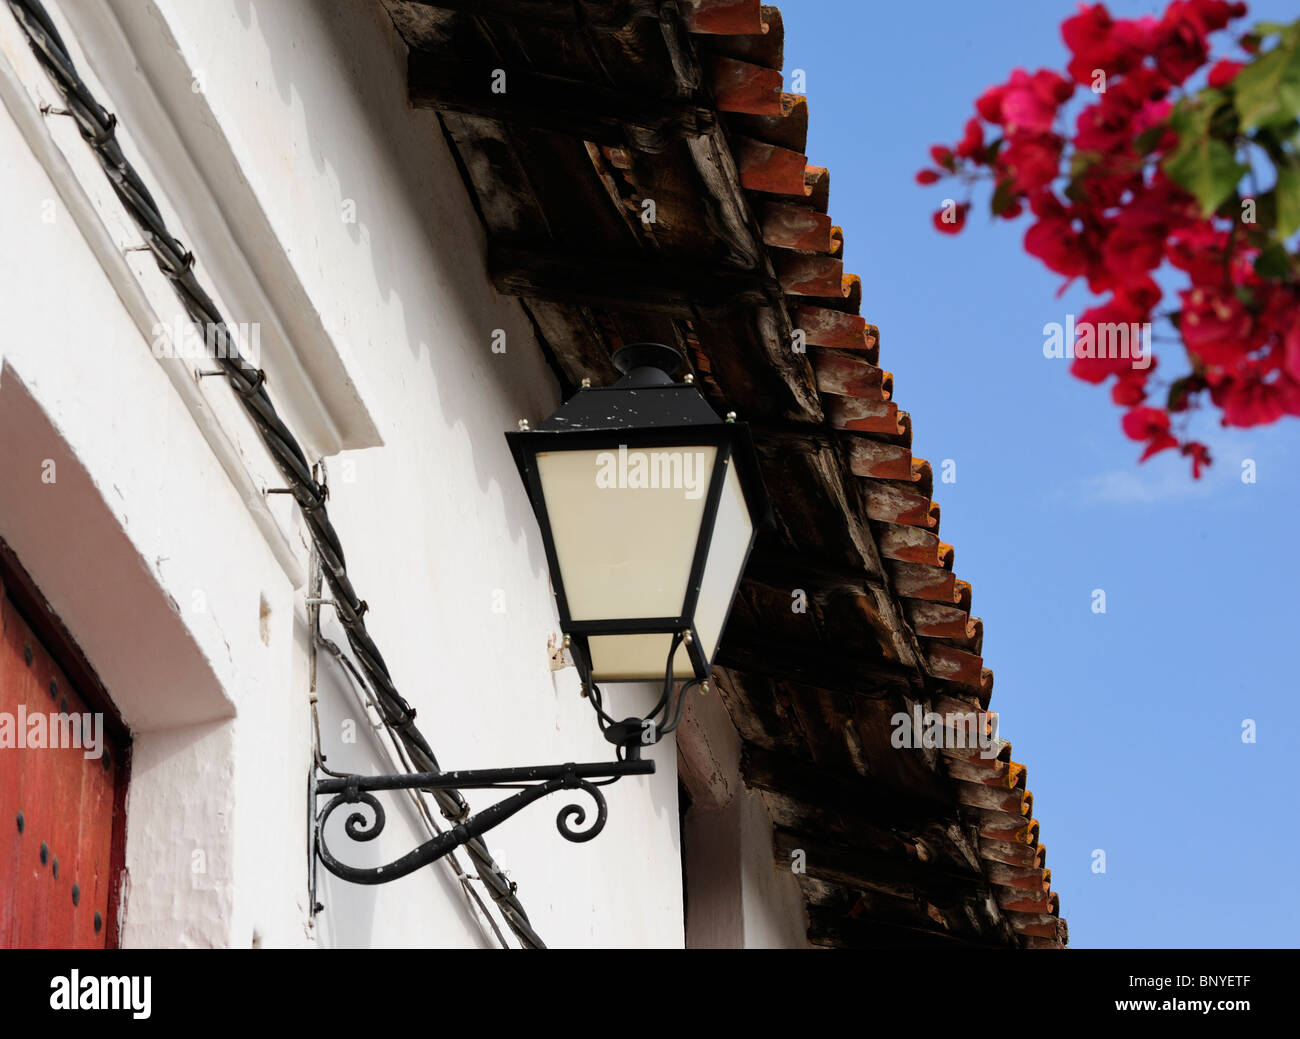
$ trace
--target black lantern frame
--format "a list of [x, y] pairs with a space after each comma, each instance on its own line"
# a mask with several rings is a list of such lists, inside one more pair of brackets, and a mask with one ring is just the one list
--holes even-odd
[[[707, 680], [712, 660], [707, 657], [694, 619], [728, 470], [734, 465], [752, 525], [750, 539], [728, 601], [732, 603], [760, 530], [773, 526], [771, 509], [748, 426], [730, 416], [720, 419], [691, 382], [673, 382], [670, 375], [682, 364], [678, 352], [660, 344], [636, 344], [622, 348], [613, 358], [625, 377], [611, 387], [586, 387], [537, 428], [505, 433], [538, 520], [557, 602], [561, 626], [585, 681], [591, 680], [590, 637], [603, 635], [682, 634], [696, 679]], [[572, 618], [536, 459], [540, 453], [603, 450], [652, 451], [687, 447], [713, 447], [716, 453], [681, 611], [675, 616], [578, 620]], [[711, 654], [715, 657], [727, 621], [724, 616]], [[646, 676], [604, 678], [607, 682], [644, 681]]]

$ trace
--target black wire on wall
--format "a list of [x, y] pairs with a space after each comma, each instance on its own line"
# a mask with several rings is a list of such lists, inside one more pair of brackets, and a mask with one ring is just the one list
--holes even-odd
[[[36, 55], [62, 95], [83, 139], [92, 148], [118, 197], [143, 236], [160, 269], [168, 277], [191, 319], [203, 330], [217, 330], [216, 362], [253, 424], [301, 510], [320, 557], [336, 610], [352, 651], [369, 682], [386, 722], [405, 746], [415, 772], [441, 772], [428, 741], [414, 723], [415, 712], [396, 689], [382, 655], [364, 625], [367, 604], [358, 597], [347, 572], [342, 545], [327, 512], [325, 487], [317, 482], [300, 444], [280, 419], [267, 393], [262, 371], [249, 367], [224, 331], [228, 327], [214, 302], [200, 285], [193, 271], [194, 258], [169, 231], [152, 196], [115, 139], [116, 117], [101, 106], [80, 77], [61, 38], [39, 0], [7, 0]], [[546, 947], [530, 925], [512, 884], [496, 866], [484, 842], [474, 838], [465, 847], [494, 900], [524, 947]], [[430, 790], [446, 818], [457, 821], [469, 815], [469, 806], [458, 790]]]

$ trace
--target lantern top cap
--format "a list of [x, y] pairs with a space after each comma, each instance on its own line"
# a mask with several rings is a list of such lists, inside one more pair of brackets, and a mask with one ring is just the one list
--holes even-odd
[[654, 439], [679, 436], [689, 439], [702, 435], [704, 429], [725, 425], [695, 386], [674, 380], [672, 374], [685, 364], [683, 356], [671, 347], [653, 342], [624, 346], [613, 355], [613, 363], [625, 374], [611, 386], [585, 386], [549, 417], [526, 431], [507, 433], [513, 450], [526, 442], [539, 445], [562, 433], [568, 446], [579, 446], [574, 435], [601, 432], [635, 436], [639, 433]]

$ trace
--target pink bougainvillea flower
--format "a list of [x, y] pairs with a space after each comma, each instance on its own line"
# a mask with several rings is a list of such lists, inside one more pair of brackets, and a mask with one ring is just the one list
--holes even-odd
[[1031, 76], [1022, 69], [1017, 69], [1013, 72], [1001, 102], [1002, 122], [1009, 133], [1023, 131], [1045, 133], [1051, 130], [1059, 106], [1071, 96], [1074, 87], [1067, 80], [1050, 70], [1040, 69]]
[[1201, 479], [1203, 468], [1212, 464], [1208, 449], [1204, 444], [1194, 441], [1189, 441], [1180, 447], [1180, 453], [1192, 459], [1193, 475], [1194, 479]]
[[946, 207], [936, 211], [933, 217], [934, 226], [941, 232], [947, 234], [958, 234], [965, 225], [967, 214], [970, 207], [970, 203], [960, 203], [950, 208]]
[[1208, 83], [1211, 87], [1220, 88], [1227, 86], [1244, 66], [1245, 64], [1227, 59], [1220, 59], [1211, 69], [1208, 75]]

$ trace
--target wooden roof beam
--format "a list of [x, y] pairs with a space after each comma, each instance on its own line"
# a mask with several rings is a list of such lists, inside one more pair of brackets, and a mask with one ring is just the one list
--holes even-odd
[[939, 929], [937, 924], [931, 929], [876, 920], [868, 916], [847, 917], [834, 910], [826, 910], [815, 906], [809, 908], [809, 926], [808, 937], [811, 944], [826, 948], [872, 948], [895, 949], [924, 948], [976, 948], [991, 944], [1006, 944], [994, 938], [984, 942], [955, 937]]
[[655, 312], [677, 317], [692, 317], [697, 313], [722, 316], [780, 299], [780, 287], [771, 276], [750, 272], [721, 269], [714, 266], [590, 255], [577, 256], [489, 244], [489, 275], [500, 292], [521, 297]]
[[828, 840], [820, 834], [779, 830], [774, 833], [773, 864], [789, 869], [795, 852], [803, 850], [806, 875], [827, 884], [860, 890], [907, 896], [918, 892], [931, 899], [957, 900], [969, 895], [973, 885], [981, 885], [984, 879], [978, 869], [958, 868], [953, 862], [926, 860], [919, 856], [932, 854], [923, 837], [899, 840], [904, 855], [885, 855], [854, 847], [847, 847]]
[[452, 13], [506, 21], [519, 25], [576, 31], [588, 28], [598, 31], [618, 31], [637, 18], [659, 18], [656, 0], [584, 0], [580, 4], [556, 3], [552, 0], [407, 0], [419, 6]]
[[662, 151], [671, 141], [705, 136], [716, 130], [716, 115], [711, 108], [690, 102], [616, 90], [594, 84], [542, 75], [517, 67], [495, 68], [489, 63], [450, 61], [441, 55], [413, 49], [408, 56], [408, 90], [411, 106], [462, 114], [564, 134], [601, 144], [631, 146], [652, 154]]
[[930, 823], [940, 824], [951, 817], [955, 800], [933, 797], [940, 784], [934, 784], [926, 791], [895, 784], [877, 776], [866, 776], [831, 769], [793, 752], [767, 749], [747, 743], [742, 749], [741, 772], [748, 786], [779, 793], [805, 803], [815, 803], [848, 815], [892, 827], [918, 827]]
[[716, 666], [733, 670], [742, 675], [748, 674], [775, 679], [785, 679], [828, 690], [857, 694], [864, 690], [887, 691], [920, 699], [925, 699], [925, 678], [912, 666], [863, 659], [863, 654], [838, 652], [834, 648], [773, 640], [770, 631], [749, 631], [734, 617], [729, 621], [720, 646]]

